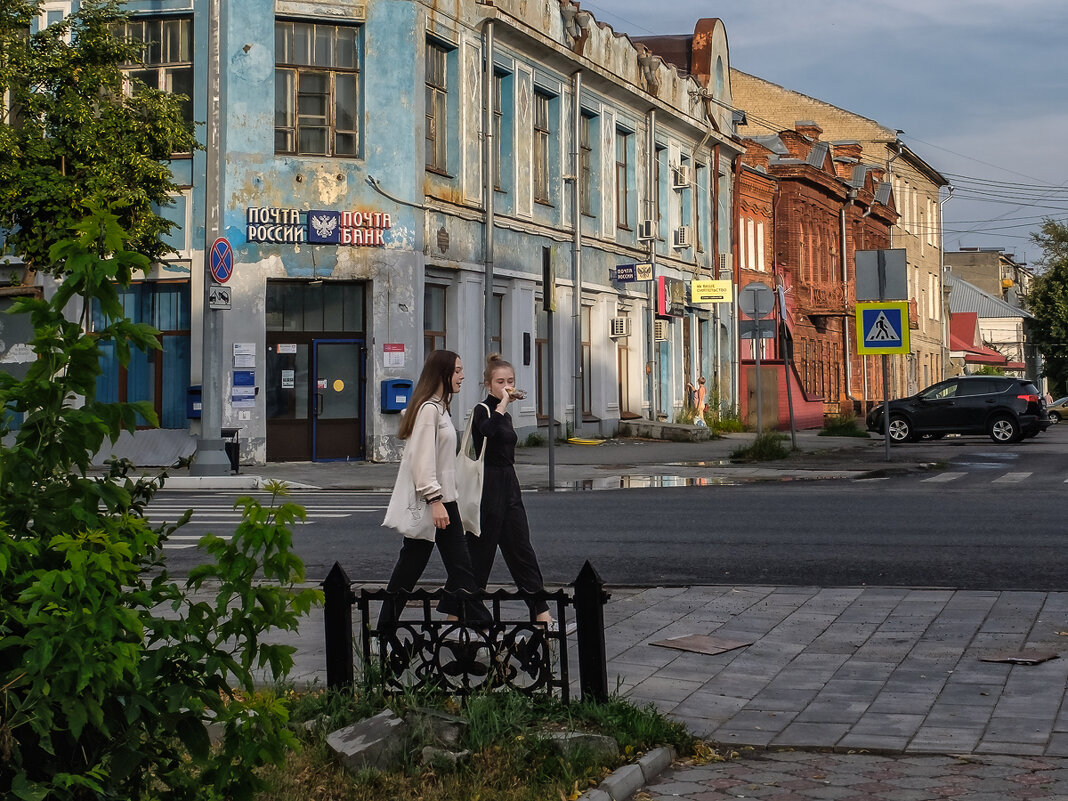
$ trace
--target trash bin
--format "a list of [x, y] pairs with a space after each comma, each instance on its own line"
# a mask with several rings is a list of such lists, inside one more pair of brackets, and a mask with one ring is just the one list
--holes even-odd
[[231, 469], [235, 474], [239, 473], [240, 449], [240, 443], [239, 436], [240, 428], [221, 428], [221, 434], [224, 444], [224, 450], [230, 462]]

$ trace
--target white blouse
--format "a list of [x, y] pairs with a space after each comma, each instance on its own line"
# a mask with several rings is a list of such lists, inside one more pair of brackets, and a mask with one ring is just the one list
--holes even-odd
[[425, 499], [441, 495], [443, 503], [457, 500], [455, 466], [457, 435], [450, 414], [438, 400], [425, 402], [417, 412], [413, 430], [405, 446], [417, 494]]

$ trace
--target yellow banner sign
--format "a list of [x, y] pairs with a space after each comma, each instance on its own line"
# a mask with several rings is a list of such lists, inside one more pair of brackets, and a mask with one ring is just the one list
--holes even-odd
[[694, 280], [690, 281], [691, 304], [728, 303], [733, 302], [733, 283], [729, 280]]

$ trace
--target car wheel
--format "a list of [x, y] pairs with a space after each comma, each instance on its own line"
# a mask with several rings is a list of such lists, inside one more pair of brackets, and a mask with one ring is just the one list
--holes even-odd
[[911, 425], [907, 418], [900, 416], [892, 416], [889, 423], [889, 435], [891, 442], [897, 444], [912, 441], [914, 437]]
[[1048, 414], [1048, 419], [1053, 423], [1059, 422], [1062, 419], [1059, 413], [1055, 411], [1049, 411]]
[[1007, 444], [1016, 442], [1021, 439], [1021, 433], [1018, 423], [1012, 418], [1004, 415], [996, 418], [990, 424], [989, 434], [992, 440], [998, 444]]

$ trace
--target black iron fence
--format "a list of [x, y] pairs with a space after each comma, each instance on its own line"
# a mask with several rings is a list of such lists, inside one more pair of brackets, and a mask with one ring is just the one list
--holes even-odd
[[[528, 694], [555, 694], [566, 702], [570, 696], [570, 671], [567, 645], [569, 610], [573, 608], [579, 667], [579, 684], [583, 698], [604, 699], [608, 696], [603, 606], [610, 598], [598, 573], [588, 561], [573, 584], [571, 593], [564, 589], [534, 593], [501, 590], [464, 597], [487, 602], [493, 621], [474, 625], [433, 617], [432, 609], [449, 594], [442, 590], [416, 590], [407, 594], [364, 589], [356, 593], [342, 567], [336, 562], [324, 582], [327, 685], [331, 688], [350, 686], [355, 682], [357, 648], [352, 611], [354, 606], [360, 610], [359, 652], [367, 677], [381, 682], [387, 691], [434, 686], [455, 696], [466, 696], [487, 688], [508, 688]], [[419, 613], [387, 622], [372, 621], [372, 604], [390, 602], [401, 608], [416, 604]], [[554, 612], [556, 626], [552, 629], [534, 619], [531, 603], [543, 599]]]

